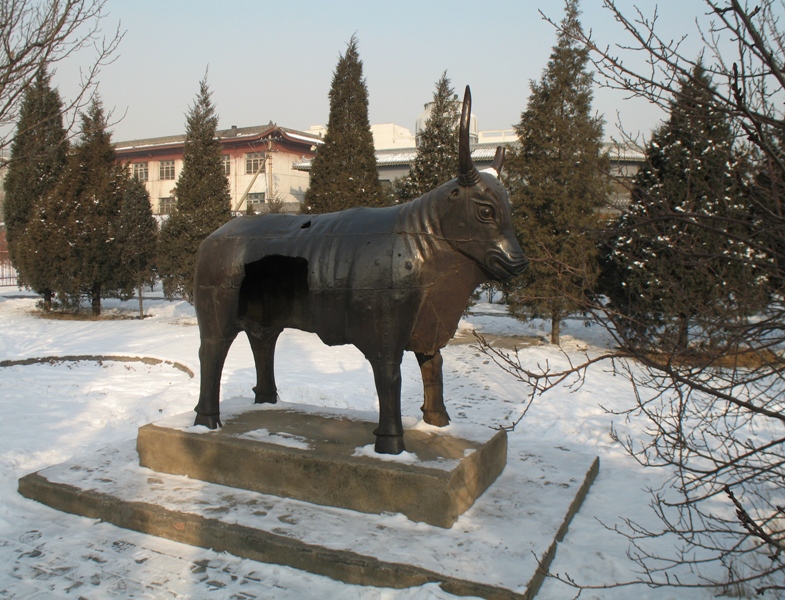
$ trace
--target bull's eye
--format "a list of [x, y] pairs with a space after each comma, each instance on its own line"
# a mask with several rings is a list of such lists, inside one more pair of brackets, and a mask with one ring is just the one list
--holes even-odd
[[495, 216], [495, 212], [494, 207], [488, 204], [481, 204], [477, 203], [477, 216], [480, 221], [489, 222], [494, 220]]

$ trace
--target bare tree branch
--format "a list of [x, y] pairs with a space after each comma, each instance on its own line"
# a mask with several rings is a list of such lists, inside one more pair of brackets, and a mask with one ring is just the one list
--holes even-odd
[[[659, 233], [670, 258], [702, 280], [729, 287], [723, 301], [690, 314], [683, 322], [660, 314], [654, 326], [616, 308], [596, 291], [587, 290], [579, 305], [611, 334], [614, 351], [578, 356], [562, 352], [566, 368], [526, 364], [526, 352], [502, 352], [479, 340], [481, 350], [528, 388], [523, 414], [544, 392], [581, 386], [589, 369], [604, 361], [631, 382], [634, 400], [628, 408], [611, 413], [625, 418], [610, 433], [640, 464], [670, 473], [667, 486], [652, 492], [651, 507], [661, 523], [656, 530], [629, 520], [613, 528], [629, 540], [629, 556], [640, 567], [640, 580], [594, 586], [583, 584], [564, 574], [550, 575], [580, 591], [638, 584], [681, 587], [714, 587], [721, 593], [741, 595], [784, 590], [785, 498], [785, 213], [782, 206], [785, 177], [785, 37], [779, 18], [785, 18], [785, 4], [776, 0], [705, 0], [706, 13], [696, 16], [692, 37], [700, 42], [700, 51], [687, 50], [687, 34], [672, 39], [659, 33], [657, 8], [643, 10], [612, 0], [602, 2], [622, 32], [615, 44], [602, 44], [589, 32], [563, 30], [590, 51], [598, 85], [623, 92], [629, 98], [643, 98], [669, 113], [685, 82], [696, 87], [716, 114], [727, 120], [740, 159], [755, 167], [734, 181], [744, 192], [742, 201], [715, 197], [718, 205], [733, 203], [733, 211], [710, 212], [699, 206], [645, 213], [627, 229], [609, 227], [611, 235], [633, 238], [651, 230]], [[665, 295], [683, 299], [685, 312], [695, 300], [675, 281], [657, 281]], [[754, 272], [758, 284], [733, 287], [732, 270]], [[625, 433], [626, 422], [646, 423], [645, 435]], [[689, 328], [692, 344], [673, 343], [682, 326]], [[662, 540], [672, 540], [672, 553], [662, 553]], [[708, 236], [723, 240], [725, 245], [700, 243]], [[679, 579], [686, 571], [699, 578], [695, 583]], [[669, 242], [670, 231], [678, 232], [679, 244]], [[699, 65], [709, 77], [695, 77]], [[628, 142], [636, 137], [622, 132]]]
[[0, 0], [0, 111], [0, 150], [9, 147], [17, 133], [13, 129], [18, 119], [19, 108], [25, 91], [32, 83], [41, 69], [52, 71], [59, 65], [81, 58], [83, 53], [89, 52], [88, 63], [80, 69], [77, 93], [64, 101], [64, 112], [72, 126], [78, 112], [91, 101], [102, 69], [113, 61], [123, 34], [119, 27], [105, 36], [101, 29], [105, 16], [105, 0]]

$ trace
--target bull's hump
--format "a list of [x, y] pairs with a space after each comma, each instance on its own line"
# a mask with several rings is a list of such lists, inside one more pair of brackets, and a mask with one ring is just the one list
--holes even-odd
[[315, 215], [262, 215], [238, 217], [227, 223], [211, 235], [216, 237], [235, 238], [235, 237], [250, 238], [302, 237], [343, 236], [394, 233], [399, 212], [399, 207], [389, 207], [387, 208], [356, 208], [334, 213]]
[[399, 212], [399, 207], [390, 207], [386, 208], [356, 208], [334, 213], [311, 216], [308, 227], [313, 235], [320, 235], [339, 236], [346, 235], [391, 234], [395, 231], [395, 225]]
[[247, 238], [261, 236], [291, 235], [303, 229], [306, 224], [311, 218], [307, 215], [269, 215], [243, 216], [237, 217], [214, 232], [213, 235], [230, 238], [241, 237]]

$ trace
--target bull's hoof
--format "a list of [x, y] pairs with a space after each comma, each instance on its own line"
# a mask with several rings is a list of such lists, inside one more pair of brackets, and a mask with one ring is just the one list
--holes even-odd
[[401, 436], [376, 435], [375, 452], [379, 454], [391, 454], [396, 455], [406, 450], [405, 447], [402, 434]]
[[197, 413], [194, 423], [195, 426], [200, 425], [204, 426], [212, 430], [222, 427], [219, 415], [204, 415]]
[[255, 396], [254, 404], [260, 404], [267, 403], [274, 404], [278, 402], [278, 397], [277, 392], [267, 393], [262, 393], [256, 392], [256, 388], [254, 388]]
[[445, 411], [429, 411], [423, 410], [423, 419], [426, 423], [434, 426], [441, 427], [447, 426], [450, 422], [449, 414]]

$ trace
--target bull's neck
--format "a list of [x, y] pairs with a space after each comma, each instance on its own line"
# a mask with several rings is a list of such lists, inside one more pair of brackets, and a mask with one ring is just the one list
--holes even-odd
[[415, 254], [430, 260], [440, 257], [440, 264], [445, 270], [460, 269], [466, 278], [466, 283], [470, 291], [483, 282], [487, 281], [487, 277], [474, 260], [469, 258], [455, 248], [445, 236], [442, 229], [438, 204], [441, 194], [445, 194], [445, 190], [437, 188], [410, 202], [400, 205], [400, 211], [397, 223], [397, 232], [404, 234], [407, 244]]
[[438, 213], [437, 197], [439, 189], [431, 191], [416, 199], [400, 205], [400, 214], [397, 228], [398, 232], [422, 235], [439, 239], [443, 239], [441, 225]]

